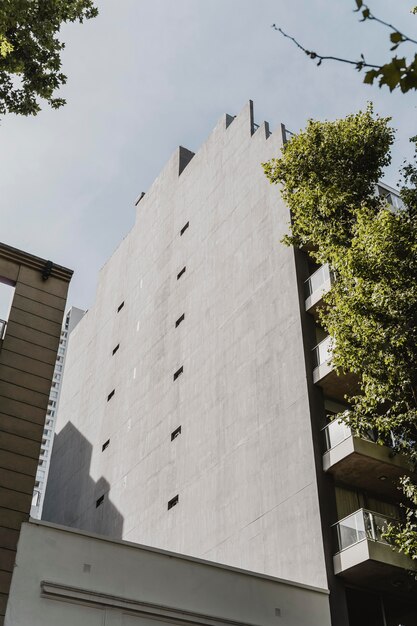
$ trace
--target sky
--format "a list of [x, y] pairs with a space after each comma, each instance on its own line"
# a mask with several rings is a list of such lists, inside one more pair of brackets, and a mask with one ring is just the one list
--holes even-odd
[[[303, 128], [308, 119], [335, 119], [364, 108], [371, 100], [377, 113], [390, 117], [397, 131], [392, 163], [384, 180], [395, 187], [401, 162], [412, 155], [409, 137], [417, 133], [417, 93], [403, 94], [363, 84], [361, 76], [349, 66], [328, 62], [319, 67], [270, 27], [275, 23], [297, 38], [307, 47], [319, 52], [356, 59], [362, 51], [369, 62], [386, 62], [390, 57], [387, 31], [379, 23], [360, 23], [352, 0], [98, 0], [99, 17], [85, 23], [64, 26], [60, 35], [66, 46], [62, 59], [68, 82], [59, 94], [67, 99], [67, 105], [56, 112], [45, 105], [38, 117], [5, 116], [0, 123], [0, 167], [1, 241], [75, 270], [67, 303], [85, 309], [92, 305], [99, 271], [134, 223], [134, 201], [141, 192], [147, 190], [177, 146], [182, 145], [196, 152], [223, 113], [237, 114], [249, 99], [254, 100], [255, 122], [270, 121], [272, 130], [282, 122], [293, 132]], [[371, 7], [380, 16], [416, 38], [417, 18], [409, 14], [413, 0], [373, 0]]]

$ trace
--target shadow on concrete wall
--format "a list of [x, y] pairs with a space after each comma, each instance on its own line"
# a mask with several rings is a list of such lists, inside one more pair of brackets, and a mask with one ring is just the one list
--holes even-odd
[[124, 518], [111, 501], [110, 485], [102, 476], [97, 482], [91, 477], [90, 472], [92, 453], [92, 445], [70, 421], [60, 433], [55, 436], [42, 516], [43, 520], [109, 536], [118, 539], [122, 538]]

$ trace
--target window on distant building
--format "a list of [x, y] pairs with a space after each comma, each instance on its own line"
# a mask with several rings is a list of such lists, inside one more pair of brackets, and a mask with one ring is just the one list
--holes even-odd
[[181, 434], [181, 426], [180, 426], [174, 430], [171, 434], [171, 441], [172, 441], [176, 438]]

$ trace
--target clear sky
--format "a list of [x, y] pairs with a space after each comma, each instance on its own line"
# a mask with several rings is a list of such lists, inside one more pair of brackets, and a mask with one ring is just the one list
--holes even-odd
[[[224, 112], [236, 114], [250, 98], [254, 101], [256, 121], [268, 120], [274, 129], [282, 120], [293, 132], [303, 127], [308, 118], [333, 119], [355, 111], [373, 101], [377, 113], [392, 116], [397, 135], [392, 167], [387, 171], [386, 182], [395, 185], [401, 160], [412, 155], [408, 138], [417, 132], [417, 92], [406, 95], [365, 85], [355, 69], [330, 62], [318, 67], [270, 27], [275, 22], [297, 37], [307, 46], [323, 53], [358, 57], [362, 51], [370, 62], [385, 62], [388, 58], [388, 34], [378, 23], [359, 24], [353, 0], [98, 0], [99, 17], [82, 25], [68, 25], [61, 33], [66, 45], [62, 68], [69, 78], [63, 93], [69, 103], [58, 112], [45, 108], [36, 118], [4, 117], [0, 126], [1, 147], [0, 154], [1, 241], [75, 269], [68, 304], [87, 309], [93, 301], [98, 271], [134, 223], [134, 199], [148, 188], [178, 144], [196, 151]], [[368, 0], [376, 13], [416, 37], [417, 16], [409, 15], [413, 0]]]

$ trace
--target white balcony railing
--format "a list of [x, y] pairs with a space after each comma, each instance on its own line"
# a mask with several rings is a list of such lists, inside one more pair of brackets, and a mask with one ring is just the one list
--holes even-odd
[[332, 341], [330, 335], [329, 335], [313, 348], [313, 367], [315, 368], [325, 363], [331, 359], [332, 355]]
[[399, 525], [399, 520], [388, 516], [370, 511], [366, 509], [359, 509], [359, 510], [341, 520], [335, 524], [337, 547], [339, 552], [364, 540], [368, 540], [383, 543], [387, 543], [383, 536], [387, 529], [389, 524], [394, 525]]

